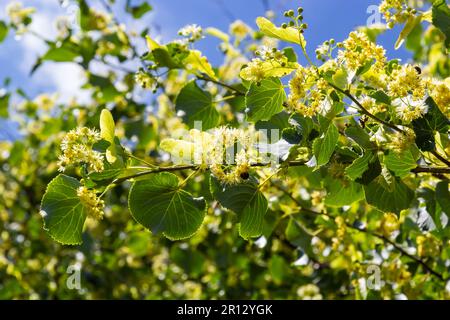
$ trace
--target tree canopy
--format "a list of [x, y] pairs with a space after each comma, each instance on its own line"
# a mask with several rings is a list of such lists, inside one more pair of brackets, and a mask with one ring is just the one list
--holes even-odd
[[[149, 30], [130, 31], [114, 13], [113, 1], [100, 1], [101, 9], [86, 0], [76, 0], [80, 12], [76, 25], [63, 18], [57, 21], [58, 34], [53, 38], [29, 28], [36, 10], [12, 1], [7, 7], [8, 17], [0, 23], [0, 43], [7, 37], [28, 33], [42, 40], [49, 49], [37, 59], [31, 73], [50, 61], [77, 64], [84, 69], [89, 102], [61, 101], [56, 92], [29, 97], [24, 89], [11, 90], [6, 80], [0, 98], [0, 117], [17, 121], [21, 137], [13, 141], [0, 141], [0, 298], [50, 299], [59, 298], [204, 299], [221, 298], [276, 299], [450, 299], [450, 133], [450, 9], [445, 0], [419, 1], [383, 0], [379, 7], [385, 24], [359, 27], [342, 40], [328, 39], [315, 50], [316, 57], [308, 56], [308, 15], [315, 14], [299, 8], [256, 18], [256, 29], [239, 20], [232, 23], [228, 31], [191, 24], [180, 30], [178, 39], [164, 43], [152, 37]], [[414, 54], [411, 61], [389, 59], [376, 37], [401, 24], [396, 47], [404, 46]], [[205, 37], [217, 37], [224, 62], [214, 66], [195, 45]], [[138, 21], [153, 8], [146, 1], [134, 6], [127, 0], [124, 10]], [[70, 265], [81, 271], [81, 287], [72, 291], [67, 285]], [[96, 73], [92, 64], [102, 64], [108, 72]], [[275, 14], [283, 14], [284, 23], [277, 25]], [[145, 52], [136, 43], [146, 43]]]

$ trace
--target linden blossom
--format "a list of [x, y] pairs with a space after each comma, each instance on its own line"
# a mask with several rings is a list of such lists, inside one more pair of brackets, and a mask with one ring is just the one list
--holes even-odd
[[210, 314], [212, 307], [208, 307], [196, 306], [195, 307], [189, 306], [187, 304], [183, 304], [185, 305], [183, 306], [178, 307], [177, 315], [202, 315], [206, 318], [208, 318]]

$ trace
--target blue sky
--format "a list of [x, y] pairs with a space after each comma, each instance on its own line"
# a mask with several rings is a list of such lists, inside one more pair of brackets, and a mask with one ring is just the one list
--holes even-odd
[[[255, 29], [255, 19], [269, 9], [278, 13], [277, 23], [283, 22], [282, 11], [292, 8], [304, 7], [304, 16], [309, 28], [305, 34], [308, 44], [308, 50], [312, 55], [317, 45], [330, 38], [334, 38], [338, 41], [345, 39], [350, 31], [365, 24], [370, 15], [367, 11], [370, 5], [377, 5], [380, 0], [303, 0], [299, 1], [287, 0], [150, 0], [154, 10], [137, 23], [130, 16], [121, 11], [125, 0], [117, 0], [115, 8], [119, 18], [131, 29], [142, 29], [149, 26], [152, 37], [159, 37], [165, 42], [177, 37], [177, 31], [185, 25], [195, 23], [203, 27], [213, 26], [225, 31], [234, 19], [241, 19]], [[32, 97], [43, 92], [59, 92], [60, 98], [67, 101], [74, 95], [82, 101], [88, 99], [88, 94], [80, 90], [83, 79], [82, 70], [76, 65], [65, 63], [48, 63], [43, 66], [30, 78], [29, 71], [39, 55], [45, 52], [46, 47], [40, 40], [28, 35], [17, 39], [11, 34], [1, 45], [0, 56], [0, 85], [5, 77], [12, 78], [12, 88], [21, 87]], [[61, 7], [59, 0], [22, 0], [26, 6], [35, 6], [37, 10], [31, 28], [41, 34], [54, 35], [56, 31], [54, 25], [55, 18], [60, 15], [68, 15], [71, 11], [70, 0], [66, 0], [69, 6]], [[381, 36], [379, 42], [384, 45], [390, 58], [400, 58], [407, 60], [410, 54], [402, 48], [396, 51], [393, 49], [396, 37], [401, 30], [395, 29]], [[218, 41], [207, 37], [196, 46], [205, 53], [213, 63], [220, 63], [221, 55], [217, 49]], [[0, 19], [5, 19], [5, 7], [9, 0], [1, 0], [0, 9]], [[94, 6], [100, 6], [100, 0], [90, 0]], [[93, 66], [102, 72], [101, 66]], [[134, 0], [138, 4], [141, 0]], [[144, 50], [142, 42], [140, 47]]]

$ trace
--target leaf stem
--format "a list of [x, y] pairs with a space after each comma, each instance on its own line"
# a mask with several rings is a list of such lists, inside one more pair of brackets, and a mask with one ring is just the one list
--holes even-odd
[[199, 172], [199, 169], [196, 169], [196, 170], [189, 174], [178, 186], [179, 189], [180, 187], [180, 189], [185, 186], [186, 183], [194, 176]]
[[232, 86], [218, 80], [213, 79], [209, 77], [198, 75], [197, 74], [197, 79], [200, 80], [211, 82], [228, 89], [231, 91], [232, 91], [237, 95], [244, 96], [245, 94], [245, 92], [238, 90], [240, 89], [235, 88]]
[[332, 83], [328, 81], [327, 81], [329, 85], [335, 89], [336, 90], [342, 93], [352, 100], [359, 108], [363, 114], [364, 114], [376, 121], [398, 132], [403, 133], [404, 131], [395, 125], [379, 118], [371, 113], [347, 90], [344, 90], [338, 87]]

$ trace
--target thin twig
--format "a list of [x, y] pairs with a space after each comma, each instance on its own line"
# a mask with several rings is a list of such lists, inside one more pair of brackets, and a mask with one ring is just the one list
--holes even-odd
[[435, 150], [431, 151], [431, 153], [438, 159], [442, 162], [446, 164], [446, 165], [450, 167], [450, 161], [442, 156]]

